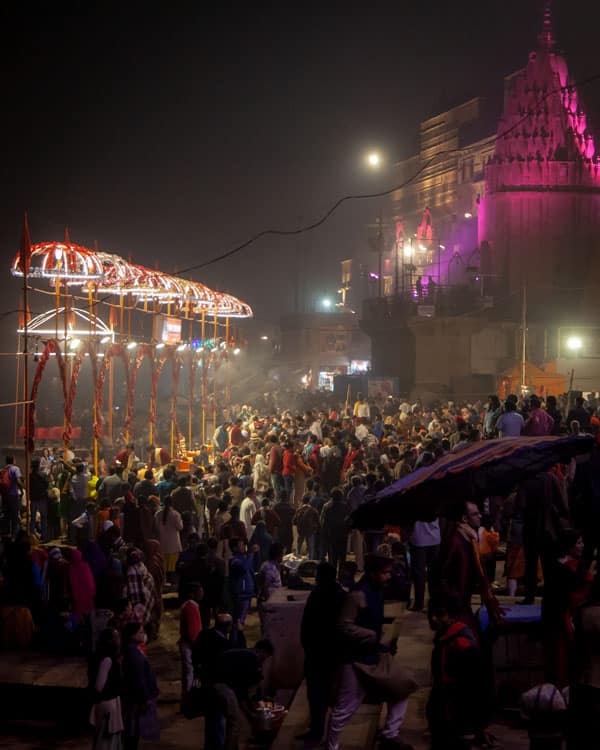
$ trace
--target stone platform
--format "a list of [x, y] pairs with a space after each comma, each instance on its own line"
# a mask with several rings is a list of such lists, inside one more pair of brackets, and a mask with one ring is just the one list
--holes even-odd
[[[0, 718], [2, 725], [0, 748], [22, 748], [26, 750], [50, 750], [59, 747], [68, 750], [82, 750], [89, 748], [92, 736], [86, 726], [87, 716], [85, 710], [87, 677], [85, 659], [24, 652], [20, 653], [0, 653]], [[162, 732], [160, 743], [141, 743], [140, 747], [150, 750], [198, 750], [203, 747], [203, 719], [188, 721], [179, 712], [179, 694], [178, 611], [170, 608], [164, 612], [159, 639], [149, 646], [149, 658], [157, 674], [160, 689], [159, 710]], [[406, 612], [395, 606], [386, 613], [399, 618], [398, 658], [413, 671], [421, 688], [411, 697], [402, 737], [418, 750], [425, 750], [430, 746], [426, 734], [425, 708], [429, 687], [429, 666], [432, 636], [426, 616], [420, 613]], [[343, 735], [342, 746], [345, 750], [368, 750], [373, 747], [377, 730], [383, 723], [385, 709], [375, 705], [364, 705], [356, 714]], [[305, 750], [305, 745], [293, 738], [307, 728], [308, 712], [305, 687], [301, 684], [291, 702], [289, 713], [272, 748]], [[516, 715], [506, 715], [490, 728], [506, 750], [526, 750], [529, 746], [527, 735]], [[253, 612], [247, 621], [248, 639], [251, 644], [257, 639], [259, 628], [257, 615]], [[243, 747], [251, 747], [246, 736]]]

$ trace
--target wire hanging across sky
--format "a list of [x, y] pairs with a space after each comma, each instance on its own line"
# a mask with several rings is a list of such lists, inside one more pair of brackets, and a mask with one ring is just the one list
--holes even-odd
[[[336, 201], [332, 206], [322, 217], [310, 224], [294, 229], [287, 230], [270, 228], [259, 232], [241, 244], [209, 260], [189, 266], [174, 273], [177, 276], [200, 270], [237, 254], [260, 239], [267, 236], [295, 236], [309, 232], [323, 225], [337, 210], [340, 206], [347, 202], [357, 200], [366, 200], [384, 197], [404, 188], [413, 182], [420, 176], [439, 158], [456, 153], [465, 153], [477, 147], [474, 145], [441, 151], [432, 157], [409, 178], [403, 182], [385, 190], [374, 193], [346, 195]], [[600, 80], [600, 72], [583, 79], [551, 90], [542, 96], [537, 102], [536, 107], [540, 106], [546, 99], [557, 93], [561, 93], [577, 87], [581, 88], [599, 80]], [[535, 115], [535, 111], [529, 109], [521, 118], [503, 132], [495, 136], [496, 140], [506, 137], [526, 120]]]

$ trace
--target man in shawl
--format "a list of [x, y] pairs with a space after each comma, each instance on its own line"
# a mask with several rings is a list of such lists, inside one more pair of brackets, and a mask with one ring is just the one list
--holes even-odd
[[127, 558], [127, 571], [126, 575], [127, 587], [127, 594], [132, 604], [142, 623], [146, 625], [150, 623], [157, 599], [154, 581], [146, 566], [142, 560], [142, 553], [138, 548], [134, 548], [129, 551]]
[[80, 621], [95, 608], [94, 600], [96, 588], [94, 579], [89, 564], [83, 560], [81, 551], [77, 549], [71, 549], [70, 554], [69, 567], [68, 571], [72, 605], [72, 611]]
[[339, 750], [341, 732], [368, 694], [387, 703], [386, 721], [381, 733], [380, 749], [412, 750], [412, 746], [402, 742], [399, 737], [399, 731], [406, 713], [409, 695], [418, 686], [406, 673], [390, 661], [397, 649], [397, 639], [393, 639], [387, 644], [382, 641], [384, 614], [384, 588], [391, 578], [393, 561], [380, 555], [368, 555], [365, 560], [365, 574], [344, 601], [338, 626], [339, 641], [345, 649], [337, 693], [331, 715], [327, 736], [327, 750]]

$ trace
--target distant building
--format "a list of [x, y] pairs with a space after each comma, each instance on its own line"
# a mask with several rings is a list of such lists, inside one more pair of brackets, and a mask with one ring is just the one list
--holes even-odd
[[[400, 183], [418, 175], [393, 195], [391, 217], [377, 231], [379, 256], [362, 275], [377, 277], [362, 301], [360, 326], [371, 338], [374, 375], [399, 375], [402, 391], [474, 398], [496, 389], [498, 375], [511, 369], [522, 357], [522, 316], [525, 309], [527, 322], [526, 359], [539, 368], [552, 361], [561, 372], [576, 370], [574, 385], [582, 390], [600, 390], [600, 307], [595, 303], [600, 283], [600, 163], [576, 87], [569, 76], [566, 61], [556, 50], [548, 2], [541, 32], [526, 67], [505, 79], [504, 110], [499, 122], [492, 128], [484, 100], [476, 98], [421, 123], [420, 153], [398, 165]], [[353, 298], [360, 285], [359, 275], [345, 276], [345, 298]], [[570, 351], [566, 342], [575, 333], [583, 341], [580, 351]]]
[[279, 354], [279, 363], [283, 380], [291, 385], [298, 386], [302, 385], [313, 390], [320, 389], [333, 390], [333, 378], [337, 375], [344, 375], [368, 371], [370, 367], [370, 343], [368, 338], [358, 325], [358, 315], [348, 312], [335, 312], [331, 311], [288, 315], [281, 318], [281, 348]]

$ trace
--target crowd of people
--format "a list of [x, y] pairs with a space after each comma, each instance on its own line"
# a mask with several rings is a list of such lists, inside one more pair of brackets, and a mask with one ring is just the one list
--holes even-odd
[[96, 747], [136, 747], [139, 737], [155, 737], [157, 685], [144, 646], [159, 634], [164, 590], [178, 590], [181, 607], [182, 706], [201, 688], [207, 748], [236, 748], [241, 712], [251, 715], [264, 662], [274, 646], [264, 639], [249, 650], [244, 633], [249, 612], [254, 605], [260, 614], [289, 569], [286, 562], [301, 557], [321, 563], [303, 617], [302, 636], [311, 720], [305, 741], [320, 741], [325, 733], [328, 750], [338, 750], [340, 733], [371, 688], [389, 705], [381, 747], [407, 747], [399, 737], [412, 686], [405, 674], [382, 684], [381, 675], [396, 645], [383, 643], [383, 598], [405, 599], [414, 612], [427, 613], [436, 633], [432, 664], [433, 684], [428, 710], [433, 747], [464, 748], [494, 744], [486, 729], [491, 710], [490, 667], [480, 624], [472, 608], [472, 595], [479, 594], [492, 621], [502, 619], [496, 570], [499, 545], [506, 545], [504, 579], [510, 596], [522, 588], [523, 602], [532, 603], [544, 578], [543, 619], [547, 650], [547, 679], [560, 688], [570, 684], [578, 707], [598, 704], [600, 681], [583, 670], [579, 644], [591, 642], [598, 591], [590, 573], [600, 535], [600, 485], [597, 481], [600, 449], [520, 483], [508, 497], [490, 497], [480, 506], [467, 501], [435, 521], [361, 531], [351, 528], [351, 513], [391, 483], [451, 452], [460, 452], [479, 440], [501, 437], [593, 433], [600, 429], [595, 403], [578, 398], [570, 409], [564, 400], [490, 396], [485, 403], [421, 405], [395, 399], [368, 399], [359, 394], [355, 403], [296, 413], [285, 410], [260, 412], [246, 405], [234, 406], [195, 457], [192, 469], [181, 473], [165, 449], [148, 445], [144, 451], [131, 442], [102, 460], [95, 476], [90, 455], [66, 449], [57, 457], [47, 448], [30, 463], [28, 519], [23, 512], [24, 477], [10, 455], [0, 473], [3, 543], [0, 551], [3, 647], [30, 647], [89, 655]]

